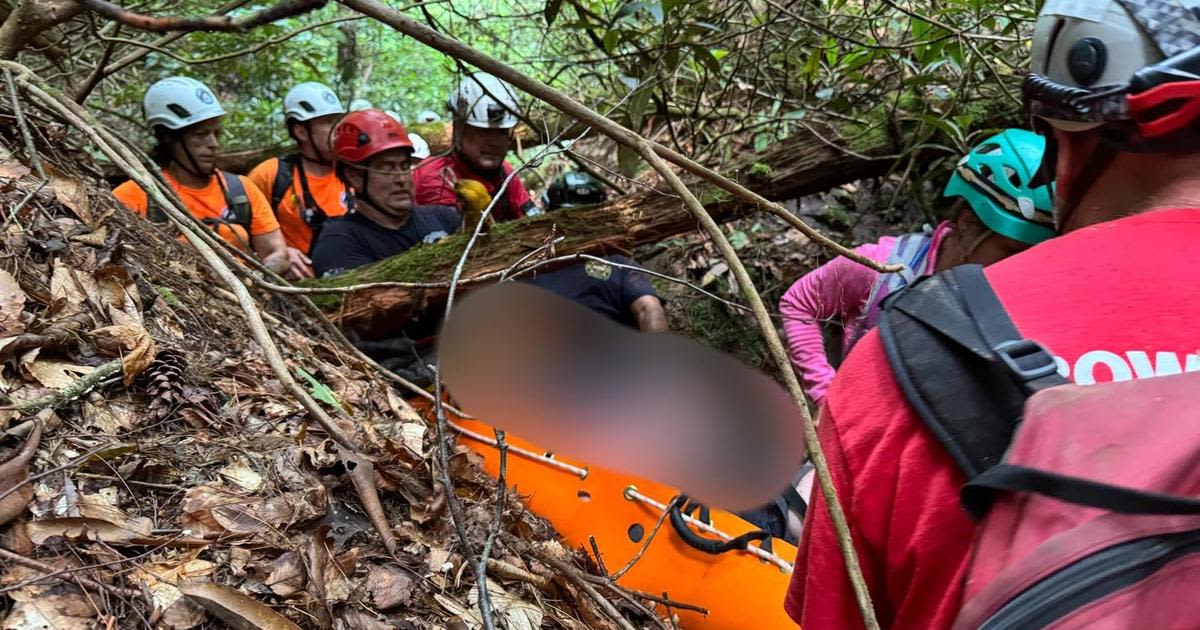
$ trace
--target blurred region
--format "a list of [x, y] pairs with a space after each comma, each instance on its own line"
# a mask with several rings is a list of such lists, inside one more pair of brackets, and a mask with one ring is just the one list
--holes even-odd
[[799, 413], [784, 390], [768, 377], [714, 350], [673, 334], [641, 334], [545, 290], [520, 283], [506, 283], [474, 291], [456, 307], [440, 337], [440, 369], [451, 394], [467, 412], [496, 427], [538, 443], [551, 450], [615, 470], [672, 485], [708, 503], [731, 510], [749, 509], [775, 498], [801, 465], [805, 453]]

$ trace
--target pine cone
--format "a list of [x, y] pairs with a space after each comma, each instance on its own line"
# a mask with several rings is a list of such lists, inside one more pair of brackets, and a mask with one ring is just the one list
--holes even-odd
[[149, 411], [151, 416], [156, 420], [166, 419], [188, 403], [185, 393], [185, 381], [184, 374], [187, 368], [186, 356], [181, 352], [173, 349], [164, 349], [159, 351], [154, 361], [147, 370], [147, 389], [150, 399]]

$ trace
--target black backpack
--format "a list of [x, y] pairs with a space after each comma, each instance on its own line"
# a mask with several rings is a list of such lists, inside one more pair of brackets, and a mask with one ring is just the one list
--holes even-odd
[[1025, 401], [1038, 391], [1070, 382], [1058, 373], [1054, 357], [1042, 344], [1023, 337], [990, 286], [979, 265], [965, 265], [919, 280], [900, 293], [888, 298], [878, 326], [890, 366], [908, 402], [951, 455], [969, 482], [1001, 461], [1022, 418]]
[[[220, 171], [218, 181], [221, 185], [227, 206], [232, 216], [232, 220], [217, 218], [202, 219], [202, 223], [215, 229], [219, 224], [235, 224], [243, 227], [249, 236], [252, 222], [252, 208], [244, 184], [239, 175], [226, 171]], [[148, 200], [147, 218], [153, 222], [165, 223], [167, 219], [165, 212], [155, 204]]]
[[276, 175], [272, 185], [271, 196], [271, 208], [277, 212], [280, 204], [293, 184], [294, 179], [293, 170], [299, 170], [303, 206], [300, 211], [300, 217], [312, 230], [314, 244], [324, 223], [328, 219], [328, 215], [315, 200], [310, 191], [304, 169], [302, 157], [293, 154], [279, 157]]

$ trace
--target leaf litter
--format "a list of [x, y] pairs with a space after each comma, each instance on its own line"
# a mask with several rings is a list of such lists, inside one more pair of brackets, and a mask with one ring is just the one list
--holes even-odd
[[[255, 294], [289, 368], [322, 403], [352, 428], [362, 452], [352, 453], [331, 441], [280, 384], [248, 330], [238, 305], [213, 292], [222, 282], [167, 229], [147, 223], [116, 205], [71, 135], [58, 147], [39, 145], [39, 156], [53, 171], [52, 188], [33, 197], [0, 237], [0, 545], [32, 564], [0, 560], [0, 630], [34, 628], [200, 628], [424, 629], [478, 626], [479, 612], [473, 572], [458, 545], [432, 455], [436, 452], [430, 420], [329, 334], [297, 303]], [[561, 578], [549, 589], [502, 577], [487, 583], [501, 629], [584, 628], [596, 606]], [[468, 512], [467, 534], [476, 552], [492, 526], [496, 486], [470, 456], [456, 456], [450, 473]], [[532, 567], [531, 548], [556, 536], [549, 525], [519, 507], [506, 512], [494, 556]], [[0, 175], [14, 184], [0, 191], [0, 203], [10, 208], [37, 186], [27, 166], [12, 161], [0, 163]], [[19, 154], [21, 142], [12, 126], [0, 129], [0, 153]]]

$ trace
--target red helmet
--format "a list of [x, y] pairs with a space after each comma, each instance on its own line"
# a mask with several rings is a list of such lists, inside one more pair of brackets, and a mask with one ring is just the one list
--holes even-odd
[[336, 161], [351, 163], [363, 163], [375, 155], [388, 150], [399, 148], [406, 148], [412, 150], [413, 146], [405, 129], [400, 123], [383, 111], [374, 109], [351, 112], [341, 119], [332, 132], [332, 145]]

